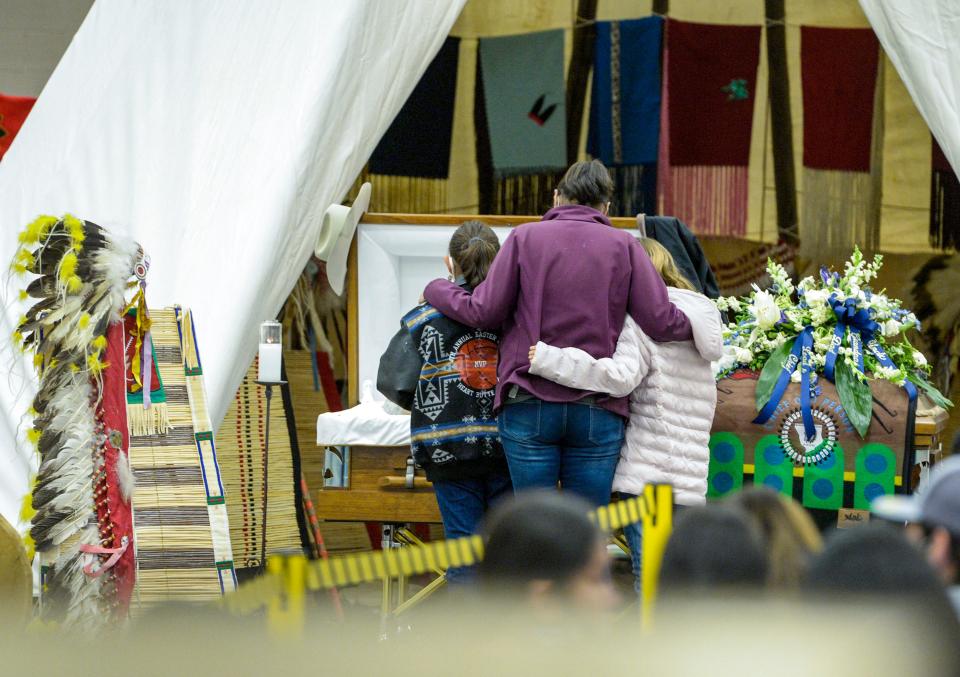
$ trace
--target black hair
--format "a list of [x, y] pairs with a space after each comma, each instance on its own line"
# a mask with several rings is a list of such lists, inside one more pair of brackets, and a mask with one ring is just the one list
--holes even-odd
[[764, 585], [767, 577], [768, 564], [759, 530], [755, 524], [743, 511], [730, 506], [711, 505], [688, 508], [680, 514], [665, 549], [661, 570], [660, 584], [665, 592], [676, 591], [714, 590], [733, 586], [746, 587], [759, 587]]
[[486, 224], [477, 220], [470, 220], [463, 223], [455, 232], [451, 238], [448, 250], [451, 257], [470, 286], [475, 287], [483, 282], [491, 265], [500, 247], [500, 242], [495, 232]]
[[586, 567], [603, 535], [588, 517], [591, 506], [581, 498], [568, 494], [545, 490], [534, 490], [521, 493], [501, 504], [491, 512], [484, 526], [485, 554], [478, 568], [479, 579], [484, 586], [514, 588], [538, 580], [548, 580], [563, 585]]
[[811, 564], [804, 587], [810, 591], [900, 595], [915, 594], [943, 595], [943, 586], [919, 549], [907, 540], [902, 530], [885, 523], [875, 522], [849, 529], [839, 530], [829, 539], [824, 550]]
[[576, 162], [571, 165], [559, 183], [557, 189], [562, 197], [573, 203], [595, 207], [600, 206], [611, 201], [614, 189], [614, 184], [609, 172], [602, 162], [598, 160]]

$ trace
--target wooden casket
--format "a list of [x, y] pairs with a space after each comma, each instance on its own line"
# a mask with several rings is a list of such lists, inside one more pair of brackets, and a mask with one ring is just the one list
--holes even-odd
[[[865, 438], [860, 436], [848, 419], [834, 385], [822, 376], [818, 379], [810, 402], [816, 433], [811, 441], [804, 438], [799, 384], [790, 384], [771, 418], [764, 424], [755, 423], [757, 372], [739, 371], [717, 382], [718, 401], [710, 442], [710, 460], [708, 482], [708, 498], [715, 499], [730, 495], [750, 483], [766, 486], [793, 497], [807, 508], [834, 511], [843, 509], [868, 510], [871, 501], [881, 495], [909, 492], [914, 488], [916, 405], [903, 389], [887, 381], [872, 380], [873, 404], [872, 419]], [[925, 444], [932, 445], [936, 440], [936, 431], [925, 430]]]

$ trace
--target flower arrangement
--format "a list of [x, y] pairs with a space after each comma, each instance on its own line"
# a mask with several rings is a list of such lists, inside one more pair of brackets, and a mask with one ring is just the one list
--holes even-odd
[[912, 398], [920, 387], [938, 406], [953, 406], [928, 380], [931, 369], [924, 355], [911, 344], [907, 333], [920, 327], [917, 317], [897, 300], [870, 288], [884, 262], [880, 254], [868, 262], [857, 247], [841, 273], [821, 267], [818, 278], [806, 277], [795, 286], [783, 266], [769, 259], [766, 267], [772, 283], [765, 291], [754, 285], [752, 294], [741, 298], [723, 297], [716, 300], [717, 307], [734, 319], [724, 328], [725, 352], [719, 363], [718, 379], [740, 368], [760, 371], [756, 396], [759, 422], [773, 399], [778, 401], [789, 382], [801, 383], [801, 395], [806, 400], [820, 373], [835, 383], [843, 406], [861, 436], [865, 435], [871, 419], [872, 403], [869, 379], [885, 379], [905, 388]]

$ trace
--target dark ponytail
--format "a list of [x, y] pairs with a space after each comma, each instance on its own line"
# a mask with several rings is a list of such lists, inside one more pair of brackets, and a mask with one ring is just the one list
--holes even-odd
[[464, 223], [457, 229], [451, 238], [449, 245], [449, 254], [466, 281], [472, 288], [483, 282], [492, 263], [501, 246], [497, 234], [487, 225], [475, 219]]

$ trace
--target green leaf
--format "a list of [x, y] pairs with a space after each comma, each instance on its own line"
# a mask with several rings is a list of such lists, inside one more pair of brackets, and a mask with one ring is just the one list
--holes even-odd
[[862, 381], [856, 376], [853, 369], [845, 358], [837, 362], [835, 373], [836, 386], [841, 403], [850, 421], [859, 433], [861, 437], [865, 437], [871, 421], [872, 413], [872, 392], [869, 384]]
[[930, 399], [938, 406], [945, 409], [951, 408], [955, 405], [947, 398], [932, 384], [931, 384], [921, 372], [916, 371], [911, 381], [925, 392]]
[[757, 411], [761, 410], [769, 400], [781, 372], [783, 363], [789, 354], [793, 346], [794, 339], [791, 338], [771, 353], [760, 374], [755, 392]]

